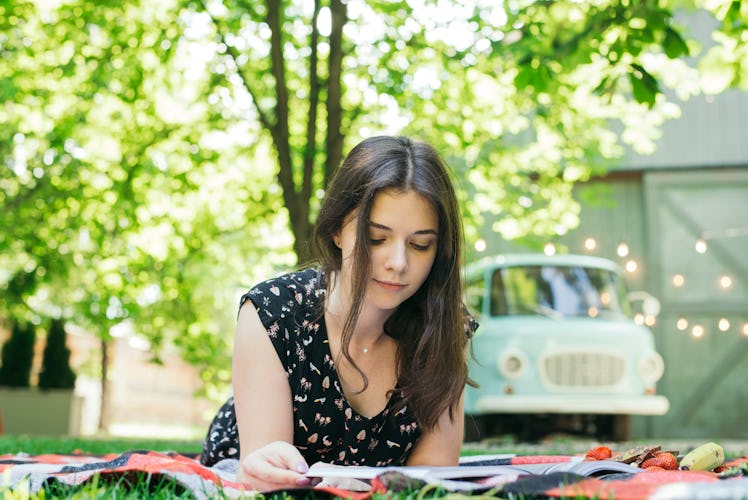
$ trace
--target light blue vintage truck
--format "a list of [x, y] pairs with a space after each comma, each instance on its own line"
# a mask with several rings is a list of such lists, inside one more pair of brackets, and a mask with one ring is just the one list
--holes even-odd
[[524, 440], [534, 440], [555, 432], [593, 436], [602, 439], [622, 440], [631, 438], [631, 415], [662, 415], [669, 410], [668, 398], [656, 394], [656, 384], [664, 372], [663, 358], [656, 352], [653, 332], [645, 325], [659, 314], [659, 301], [644, 292], [635, 292], [634, 297], [642, 300], [636, 318], [622, 272], [614, 262], [603, 258], [582, 255], [509, 254], [486, 258], [466, 268], [466, 305], [481, 325], [473, 338], [469, 375], [480, 387], [467, 389], [465, 396], [465, 441], [472, 441], [486, 437], [509, 434]]

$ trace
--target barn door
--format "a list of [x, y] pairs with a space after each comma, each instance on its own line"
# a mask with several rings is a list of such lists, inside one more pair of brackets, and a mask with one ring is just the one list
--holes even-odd
[[657, 389], [671, 400], [671, 409], [666, 416], [654, 419], [650, 431], [654, 436], [748, 438], [746, 419], [748, 408], [748, 168], [647, 173], [644, 180], [648, 226], [647, 234], [648, 274], [649, 287], [662, 301], [662, 311], [655, 329], [657, 345], [666, 362], [666, 372]]

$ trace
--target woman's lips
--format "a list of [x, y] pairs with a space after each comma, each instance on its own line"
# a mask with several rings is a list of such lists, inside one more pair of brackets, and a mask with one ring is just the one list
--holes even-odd
[[382, 288], [389, 291], [398, 291], [403, 289], [406, 285], [404, 284], [385, 281], [377, 280], [373, 280]]

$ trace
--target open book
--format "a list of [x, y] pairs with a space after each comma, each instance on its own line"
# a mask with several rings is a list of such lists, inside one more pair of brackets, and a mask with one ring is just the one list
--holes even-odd
[[322, 478], [325, 482], [336, 483], [341, 480], [369, 481], [387, 473], [398, 473], [410, 478], [430, 483], [440, 483], [458, 481], [477, 481], [488, 478], [504, 478], [511, 481], [522, 475], [545, 475], [557, 472], [576, 474], [583, 476], [598, 477], [620, 473], [640, 473], [642, 469], [630, 464], [610, 460], [584, 461], [580, 460], [564, 462], [502, 465], [470, 465], [469, 463], [458, 466], [401, 466], [379, 467], [357, 466], [341, 466], [322, 463], [314, 463], [306, 474], [309, 477]]

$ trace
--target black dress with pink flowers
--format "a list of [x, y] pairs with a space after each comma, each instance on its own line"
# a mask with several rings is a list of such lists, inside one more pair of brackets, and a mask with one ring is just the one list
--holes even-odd
[[[350, 406], [343, 392], [329, 347], [322, 306], [325, 293], [324, 275], [317, 269], [307, 269], [283, 275], [259, 284], [241, 298], [240, 305], [249, 299], [254, 304], [283, 366], [286, 370], [293, 399], [294, 443], [309, 464], [319, 461], [344, 465], [360, 465], [379, 466], [404, 464], [421, 433], [414, 416], [407, 406], [396, 413], [392, 409], [401, 396], [396, 390], [381, 413], [370, 418], [359, 414]], [[233, 396], [221, 408], [212, 422], [204, 442], [201, 462], [209, 466], [225, 458], [239, 458], [239, 444]], [[259, 404], [256, 411], [263, 411]]]

